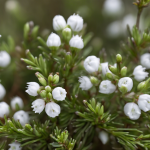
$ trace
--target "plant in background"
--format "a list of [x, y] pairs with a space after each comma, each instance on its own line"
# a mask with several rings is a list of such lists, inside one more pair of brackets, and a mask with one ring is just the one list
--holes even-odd
[[[3, 140], [7, 138], [9, 144], [10, 150], [30, 149], [44, 150], [48, 149], [51, 150], [55, 149], [60, 150], [82, 150], [95, 149], [99, 148], [99, 142], [96, 141], [99, 137], [103, 144], [109, 143], [113, 149], [124, 149], [128, 150], [141, 149], [150, 149], [150, 126], [149, 124], [150, 116], [149, 112], [150, 108], [150, 90], [149, 64], [150, 60], [148, 50], [150, 43], [150, 33], [146, 30], [141, 32], [139, 28], [140, 15], [143, 9], [149, 4], [150, 0], [141, 0], [133, 3], [138, 7], [137, 23], [131, 30], [128, 26], [129, 36], [128, 43], [123, 44], [123, 50], [112, 59], [108, 58], [105, 62], [103, 56], [98, 57], [90, 54], [91, 48], [89, 43], [92, 37], [91, 33], [85, 34], [85, 28], [82, 17], [75, 14], [69, 17], [66, 23], [63, 16], [58, 15], [53, 18], [53, 28], [57, 33], [52, 33], [45, 39], [38, 36], [38, 26], [34, 26], [32, 22], [26, 23], [24, 27], [24, 39], [23, 46], [26, 51], [26, 57], [20, 59], [27, 64], [27, 69], [35, 73], [36, 78], [28, 79], [26, 92], [29, 96], [25, 105], [19, 96], [14, 97], [11, 101], [11, 109], [6, 102], [0, 102], [0, 117], [4, 119], [0, 123], [0, 136]], [[0, 57], [0, 63], [2, 70], [10, 63], [11, 59], [9, 55], [5, 51], [1, 51], [2, 55], [7, 55], [4, 57]], [[2, 100], [7, 93], [2, 84], [0, 84], [0, 99]], [[40, 56], [34, 56], [31, 49], [36, 49]], [[2, 141], [0, 145], [1, 150], [5, 148], [6, 141]]]

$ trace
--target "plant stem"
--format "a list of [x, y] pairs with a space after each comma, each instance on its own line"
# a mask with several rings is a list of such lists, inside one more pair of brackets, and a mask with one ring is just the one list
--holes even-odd
[[143, 9], [142, 8], [138, 8], [137, 20], [136, 21], [136, 26], [138, 29], [139, 30], [140, 17]]

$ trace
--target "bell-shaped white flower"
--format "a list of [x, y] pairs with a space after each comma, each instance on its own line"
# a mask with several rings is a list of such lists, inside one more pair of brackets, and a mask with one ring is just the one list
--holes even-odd
[[105, 76], [107, 72], [110, 72], [111, 74], [111, 72], [108, 67], [108, 62], [104, 62], [106, 63], [101, 63], [102, 73], [104, 76]]
[[74, 14], [70, 16], [67, 21], [67, 25], [70, 25], [71, 29], [76, 32], [78, 32], [82, 30], [83, 26], [83, 18], [81, 17], [77, 14], [77, 15]]
[[141, 82], [139, 81], [143, 81], [147, 76], [148, 78], [148, 74], [150, 73], [145, 72], [145, 69], [147, 68], [145, 68], [140, 65], [139, 65], [136, 67], [135, 68], [133, 72], [134, 77], [137, 81]]
[[66, 26], [66, 22], [63, 16], [59, 15], [56, 15], [53, 19], [53, 27], [55, 31], [59, 31], [65, 28]]
[[117, 15], [119, 12], [119, 14], [123, 12], [123, 7], [124, 9], [122, 1], [118, 0], [105, 0], [103, 8], [105, 14], [113, 15]]
[[79, 87], [83, 90], [89, 90], [93, 85], [90, 80], [87, 76], [82, 76], [80, 77], [79, 78], [80, 86]]
[[73, 36], [69, 42], [70, 47], [77, 48], [78, 49], [82, 49], [84, 46], [83, 39], [78, 35], [74, 36]]
[[95, 56], [89, 56], [85, 59], [84, 63], [84, 67], [87, 72], [92, 73], [98, 71], [98, 70], [100, 63], [100, 59]]
[[67, 92], [66, 91], [66, 90], [61, 87], [57, 87], [53, 89], [52, 94], [53, 98], [58, 101], [61, 101], [65, 100]]
[[149, 111], [150, 109], [150, 95], [147, 94], [143, 94], [139, 96], [138, 100], [138, 104], [139, 108], [145, 112]]
[[0, 67], [5, 67], [9, 65], [11, 61], [11, 58], [9, 54], [5, 51], [0, 51]]
[[45, 101], [42, 99], [38, 99], [32, 102], [32, 106], [30, 106], [34, 109], [32, 110], [36, 112], [34, 113], [39, 113], [39, 114], [44, 110], [45, 106]]
[[50, 102], [46, 104], [45, 109], [46, 114], [50, 117], [54, 118], [60, 114], [61, 110], [60, 106], [57, 104], [53, 102]]
[[124, 112], [126, 116], [127, 116], [132, 120], [136, 120], [140, 117], [141, 113], [141, 111], [138, 106], [138, 105], [132, 102], [128, 103], [124, 106]]
[[17, 142], [14, 142], [8, 145], [11, 147], [7, 150], [21, 150], [22, 148], [21, 149], [21, 144]]
[[18, 96], [14, 97], [11, 101], [11, 107], [14, 111], [16, 108], [17, 103], [19, 107], [19, 108], [23, 108], [24, 104], [22, 99]]
[[112, 83], [110, 80], [103, 80], [100, 84], [99, 88], [99, 92], [105, 94], [109, 94], [113, 93], [116, 89], [116, 86], [113, 84]]
[[108, 133], [104, 131], [101, 131], [99, 134], [99, 138], [104, 145], [108, 142], [109, 138]]
[[144, 54], [140, 57], [140, 61], [142, 65], [143, 66], [147, 69], [150, 69], [150, 53], [146, 53]]
[[61, 41], [60, 37], [56, 34], [55, 33], [51, 33], [48, 38], [47, 41], [47, 46], [50, 47], [59, 47], [61, 45]]
[[118, 83], [118, 86], [121, 87], [123, 86], [127, 88], [127, 92], [131, 91], [131, 90], [133, 86], [133, 82], [131, 78], [127, 77], [124, 77], [120, 79]]
[[1, 83], [0, 85], [0, 99], [1, 101], [4, 97], [6, 93], [6, 91], [3, 85]]
[[33, 96], [37, 96], [38, 95], [37, 91], [39, 90], [40, 86], [38, 83], [34, 82], [28, 82], [27, 84], [27, 88], [26, 92], [30, 95]]
[[9, 110], [9, 105], [5, 102], [0, 102], [0, 118], [4, 118], [4, 115], [8, 116], [10, 111]]
[[29, 117], [28, 113], [22, 110], [18, 111], [14, 114], [14, 116], [13, 117], [15, 121], [19, 121], [22, 126], [26, 125], [25, 124], [29, 123]]

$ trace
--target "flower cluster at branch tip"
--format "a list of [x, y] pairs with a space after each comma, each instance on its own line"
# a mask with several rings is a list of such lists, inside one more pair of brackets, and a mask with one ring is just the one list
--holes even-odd
[[[65, 100], [67, 92], [66, 91], [66, 90], [61, 87], [57, 87], [53, 88], [53, 84], [57, 84], [59, 81], [59, 76], [56, 74], [53, 76], [51, 73], [48, 78], [49, 85], [46, 85], [45, 87], [41, 86], [41, 88], [38, 83], [32, 82], [26, 84], [28, 84], [29, 85], [27, 90], [30, 96], [32, 92], [32, 96], [37, 95], [35, 96], [39, 95], [43, 98], [39, 98], [32, 102], [32, 107], [34, 112], [40, 114], [44, 109], [45, 107], [45, 111], [48, 116], [53, 118], [59, 115], [61, 111], [61, 110], [60, 106], [55, 102], [57, 101], [61, 101]], [[40, 77], [43, 76], [39, 73], [36, 73], [36, 76], [42, 78], [42, 80], [40, 80], [38, 80], [42, 82], [40, 83], [43, 84], [43, 80], [46, 81], [45, 80], [44, 78]], [[30, 84], [30, 83], [31, 83], [31, 87]], [[45, 86], [45, 82], [44, 83]]]
[[[83, 27], [83, 21], [82, 17], [79, 16], [74, 14], [68, 18], [67, 23], [66, 22], [63, 16], [59, 15], [56, 15], [53, 19], [53, 26], [54, 30], [58, 32], [62, 32], [63, 37], [69, 44], [73, 51], [74, 50], [79, 50], [83, 48], [84, 46], [83, 39], [77, 35], [73, 36], [75, 35], [72, 36], [72, 30], [75, 33], [81, 31]], [[48, 38], [47, 41], [47, 46], [50, 47], [51, 50], [57, 50], [61, 45], [61, 40], [59, 36], [60, 35], [54, 34], [56, 33], [51, 33]]]

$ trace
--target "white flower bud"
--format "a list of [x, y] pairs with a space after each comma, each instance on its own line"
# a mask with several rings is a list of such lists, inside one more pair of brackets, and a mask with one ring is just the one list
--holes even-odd
[[136, 67], [135, 68], [133, 72], [134, 77], [137, 81], [141, 82], [139, 81], [143, 81], [147, 76], [148, 78], [148, 74], [150, 73], [145, 72], [145, 69], [147, 68], [145, 68], [140, 65], [139, 65]]
[[29, 123], [29, 117], [28, 113], [22, 110], [18, 111], [14, 114], [14, 116], [13, 117], [15, 121], [19, 121], [22, 126], [26, 125], [25, 124]]
[[53, 102], [50, 102], [46, 104], [45, 111], [48, 116], [54, 118], [59, 115], [61, 110], [59, 105]]
[[66, 26], [66, 22], [63, 16], [59, 15], [56, 15], [53, 19], [53, 27], [55, 31], [59, 31], [65, 28]]
[[36, 112], [34, 113], [39, 113], [39, 114], [44, 110], [45, 106], [45, 101], [42, 99], [38, 99], [32, 102], [32, 106], [30, 106], [34, 109], [32, 110]]
[[70, 26], [73, 31], [78, 32], [82, 30], [83, 26], [83, 18], [81, 17], [77, 14], [78, 15], [73, 14], [73, 15], [69, 17], [67, 21], [67, 25], [71, 25]]
[[7, 150], [21, 150], [22, 148], [21, 149], [21, 144], [17, 142], [14, 142], [8, 145], [11, 147]]
[[103, 80], [100, 84], [99, 88], [99, 92], [105, 94], [109, 94], [113, 93], [116, 89], [116, 86], [114, 84], [113, 85], [111, 81], [107, 80]]
[[132, 79], [128, 77], [123, 77], [125, 78], [121, 78], [118, 83], [118, 86], [121, 87], [123, 86], [127, 88], [127, 92], [131, 91], [132, 87], [133, 87], [133, 83]]
[[146, 94], [143, 94], [139, 96], [138, 101], [139, 108], [145, 112], [149, 111], [150, 109], [150, 95]]
[[6, 91], [3, 85], [1, 83], [0, 85], [0, 99], [1, 101], [4, 97], [6, 93]]
[[0, 102], [0, 118], [4, 118], [4, 115], [8, 116], [9, 114], [9, 105], [5, 102]]
[[100, 63], [100, 59], [95, 56], [89, 56], [85, 59], [84, 63], [84, 67], [87, 72], [92, 73], [98, 71], [98, 70]]
[[140, 57], [140, 61], [142, 65], [143, 66], [147, 69], [150, 69], [150, 53], [146, 53], [144, 54]]
[[0, 67], [5, 67], [9, 65], [11, 61], [11, 58], [9, 54], [5, 51], [0, 51]]
[[75, 36], [73, 36], [69, 42], [70, 47], [74, 48], [81, 49], [84, 47], [83, 39], [77, 35]]
[[58, 101], [62, 101], [65, 100], [67, 92], [66, 91], [66, 90], [61, 87], [55, 87], [57, 88], [53, 89], [52, 94], [53, 98]]
[[83, 90], [89, 90], [93, 85], [90, 80], [87, 76], [82, 76], [80, 77], [79, 78], [80, 86], [79, 87]]
[[34, 82], [28, 82], [27, 84], [27, 88], [26, 92], [30, 95], [33, 96], [37, 96], [38, 95], [37, 91], [39, 90], [40, 86], [38, 83]]
[[138, 106], [138, 105], [132, 102], [128, 103], [124, 106], [124, 112], [126, 116], [127, 116], [132, 120], [136, 120], [140, 117], [141, 113], [141, 111]]
[[14, 111], [16, 108], [17, 103], [19, 107], [19, 108], [23, 108], [24, 104], [22, 99], [19, 97], [18, 96], [14, 97], [11, 101], [11, 107]]
[[99, 134], [99, 138], [104, 145], [108, 142], [109, 138], [108, 133], [104, 131], [101, 131]]
[[111, 74], [111, 72], [108, 67], [108, 62], [104, 62], [106, 63], [101, 63], [102, 70], [102, 74], [105, 76], [107, 72], [110, 72]]
[[47, 46], [50, 47], [59, 47], [61, 45], [61, 41], [60, 37], [56, 34], [55, 33], [51, 33], [48, 38], [47, 41]]

